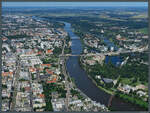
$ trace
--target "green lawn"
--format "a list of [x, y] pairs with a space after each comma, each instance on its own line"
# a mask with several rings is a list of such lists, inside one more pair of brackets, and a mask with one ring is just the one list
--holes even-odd
[[132, 81], [128, 78], [121, 78], [121, 81], [119, 82], [126, 84], [130, 84], [131, 82]]

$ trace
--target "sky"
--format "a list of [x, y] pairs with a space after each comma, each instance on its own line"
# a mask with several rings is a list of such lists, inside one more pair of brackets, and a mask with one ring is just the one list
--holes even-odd
[[2, 2], [2, 7], [8, 7], [6, 6], [11, 7], [17, 7], [15, 6], [19, 7], [17, 6], [23, 7], [21, 6], [28, 7], [33, 7], [38, 6], [42, 7], [51, 6], [142, 6], [140, 7], [144, 6], [148, 6], [148, 2]]

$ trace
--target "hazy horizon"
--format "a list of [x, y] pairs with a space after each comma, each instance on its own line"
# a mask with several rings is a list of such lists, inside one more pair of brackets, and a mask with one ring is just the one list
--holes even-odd
[[87, 6], [85, 7], [90, 6], [112, 6], [116, 7], [117, 6], [123, 6], [138, 7], [146, 7], [148, 6], [148, 2], [2, 2], [2, 7], [41, 7], [56, 6], [63, 6], [67, 7], [66, 6], [77, 7], [81, 6], [83, 7]]

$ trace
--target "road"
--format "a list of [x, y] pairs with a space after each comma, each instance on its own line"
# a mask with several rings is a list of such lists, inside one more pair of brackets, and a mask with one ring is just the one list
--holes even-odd
[[14, 88], [12, 100], [11, 106], [10, 107], [10, 111], [14, 111], [15, 110], [16, 100], [17, 90], [19, 77], [20, 69], [21, 65], [20, 67], [20, 60], [19, 56], [17, 56], [16, 65], [16, 70], [13, 78], [13, 82], [14, 86], [13, 84]]
[[28, 67], [28, 71], [30, 79], [30, 103], [31, 111], [35, 111], [33, 109], [33, 96], [32, 83], [32, 76], [29, 70], [29, 69]]

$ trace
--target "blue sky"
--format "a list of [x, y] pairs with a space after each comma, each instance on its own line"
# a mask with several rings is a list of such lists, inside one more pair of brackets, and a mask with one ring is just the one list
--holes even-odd
[[48, 6], [148, 6], [148, 2], [2, 2], [2, 6], [4, 7], [5, 6], [9, 6], [13, 7], [16, 6], [39, 6], [43, 7]]

